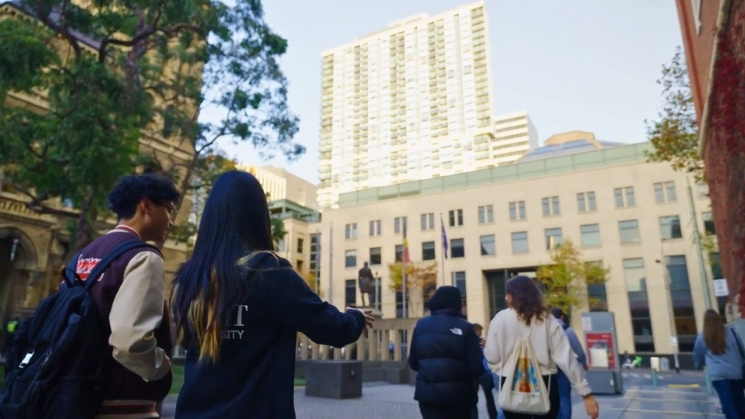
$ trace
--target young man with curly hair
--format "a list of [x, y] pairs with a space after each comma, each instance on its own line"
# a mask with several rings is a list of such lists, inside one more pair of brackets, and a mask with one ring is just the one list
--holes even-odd
[[[147, 246], [144, 242], [163, 242], [171, 225], [179, 195], [171, 180], [157, 175], [146, 174], [125, 177], [109, 193], [107, 205], [117, 215], [118, 221], [116, 227], [92, 242], [78, 255], [76, 272], [82, 280], [98, 281], [90, 289], [104, 323], [111, 332], [104, 350], [111, 354], [106, 364], [103, 376], [108, 378], [103, 390], [104, 401], [99, 413], [99, 417], [158, 418], [156, 406], [169, 392], [172, 383], [170, 356], [172, 346], [168, 314], [165, 308], [165, 274], [163, 257], [155, 247]], [[127, 251], [111, 263], [97, 279], [87, 278], [98, 262], [119, 244], [132, 240], [142, 240], [143, 246]]]

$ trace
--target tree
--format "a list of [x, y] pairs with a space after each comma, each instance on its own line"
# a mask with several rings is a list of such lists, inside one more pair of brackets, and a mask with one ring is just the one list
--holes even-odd
[[218, 151], [216, 153], [203, 156], [198, 156], [198, 160], [190, 180], [189, 193], [191, 197], [191, 204], [188, 209], [189, 213], [186, 217], [181, 217], [181, 221], [175, 224], [169, 233], [169, 237], [175, 241], [190, 244], [197, 232], [201, 218], [205, 203], [211, 191], [212, 186], [218, 177], [227, 171], [236, 170], [237, 162]]
[[304, 276], [302, 272], [298, 272], [303, 278], [311, 289], [319, 295], [320, 298], [321, 294], [321, 291], [319, 282], [320, 282], [319, 278], [316, 277], [315, 273], [311, 272]]
[[[604, 284], [608, 279], [609, 270], [598, 263], [588, 263], [582, 261], [580, 252], [573, 244], [571, 240], [568, 239], [551, 251], [551, 264], [539, 266], [536, 277], [545, 286], [547, 302], [550, 306], [559, 308], [568, 313], [572, 308], [581, 306], [587, 294], [587, 285]], [[596, 302], [590, 301], [591, 306]]]
[[[424, 302], [428, 301], [435, 292], [437, 285], [437, 279], [438, 271], [436, 262], [428, 263], [423, 263], [408, 262], [406, 265], [406, 296], [408, 311], [409, 313], [418, 311], [419, 307], [415, 307], [411, 304], [419, 299], [412, 299], [415, 295], [421, 295]], [[402, 275], [402, 262], [397, 262], [388, 265], [390, 282], [389, 283], [389, 290], [396, 292], [400, 292], [403, 290], [402, 285], [403, 280]]]
[[662, 94], [663, 98], [662, 110], [659, 115], [660, 121], [647, 122], [648, 137], [654, 147], [654, 151], [647, 154], [647, 160], [651, 162], [669, 162], [674, 170], [684, 170], [692, 173], [698, 182], [704, 180], [704, 165], [698, 149], [699, 132], [696, 121], [696, 115], [684, 53], [679, 45], [669, 66], [663, 65], [661, 78], [657, 81], [663, 88]]
[[[272, 32], [264, 20], [261, 0], [185, 0], [161, 1], [101, 0], [94, 2], [23, 0], [22, 9], [36, 20], [6, 19], [0, 22], [0, 127], [4, 135], [0, 147], [0, 164], [13, 188], [28, 197], [27, 207], [34, 211], [76, 218], [75, 248], [80, 248], [92, 240], [98, 215], [103, 213], [106, 193], [121, 176], [134, 172], [139, 164], [139, 140], [164, 141], [192, 154], [189, 158], [156, 150], [151, 157], [161, 169], [175, 174], [183, 194], [189, 192], [201, 158], [215, 152], [218, 140], [225, 138], [252, 143], [264, 158], [279, 152], [291, 160], [303, 153], [305, 148], [291, 141], [297, 130], [297, 119], [286, 106], [287, 82], [276, 61], [287, 49], [287, 41]], [[47, 104], [41, 107], [16, 105], [37, 97], [42, 93]], [[210, 115], [197, 119], [203, 109], [210, 109]], [[58, 205], [61, 200], [73, 208]]]
[[270, 221], [271, 221], [271, 232], [274, 243], [275, 244], [275, 248], [279, 248], [280, 244], [284, 239], [287, 234], [287, 232], [284, 227], [284, 223], [282, 219], [276, 217], [272, 217]]

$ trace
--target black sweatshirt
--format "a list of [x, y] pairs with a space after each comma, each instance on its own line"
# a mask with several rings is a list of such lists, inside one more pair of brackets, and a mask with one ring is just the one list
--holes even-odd
[[340, 347], [358, 340], [365, 326], [364, 316], [357, 309], [343, 313], [317, 296], [286, 260], [267, 253], [254, 256], [249, 263], [250, 267], [264, 271], [253, 276], [241, 301], [234, 309], [228, 324], [223, 329], [223, 336], [218, 362], [198, 361], [198, 352], [193, 342], [188, 347], [185, 366], [185, 381], [178, 398], [175, 416], [179, 418], [295, 418], [294, 405], [294, 378], [297, 331], [303, 333], [317, 343]]

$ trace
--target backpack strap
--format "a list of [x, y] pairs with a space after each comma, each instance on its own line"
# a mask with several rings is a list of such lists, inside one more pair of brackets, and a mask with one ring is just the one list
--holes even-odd
[[740, 342], [740, 340], [734, 328], [729, 328], [732, 333], [739, 351], [741, 359], [745, 360], [745, 352]]
[[96, 280], [111, 263], [123, 254], [130, 250], [140, 247], [154, 247], [138, 239], [134, 239], [119, 244], [115, 247], [102, 259], [99, 262], [91, 272], [88, 277], [89, 280], [86, 280], [84, 286], [86, 290], [89, 290], [96, 281]]
[[74, 287], [78, 282], [82, 282], [82, 279], [78, 276], [77, 271], [77, 263], [81, 255], [83, 250], [82, 250], [75, 254], [67, 266], [63, 269], [61, 273], [63, 280], [64, 284], [68, 287]]
[[[98, 278], [111, 263], [123, 254], [130, 250], [141, 247], [149, 247], [157, 251], [155, 247], [150, 245], [139, 239], [133, 239], [121, 243], [116, 246], [102, 259], [98, 263], [88, 276], [88, 278]], [[77, 272], [77, 263], [83, 251], [81, 249], [72, 259], [66, 268], [62, 272], [62, 276], [65, 284], [69, 287], [73, 287], [82, 283], [86, 290], [89, 290], [96, 281], [82, 281]]]

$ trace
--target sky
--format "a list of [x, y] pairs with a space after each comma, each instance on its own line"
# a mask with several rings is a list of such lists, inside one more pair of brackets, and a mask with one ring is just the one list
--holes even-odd
[[[661, 103], [661, 88], [656, 82], [661, 73], [662, 65], [670, 62], [676, 47], [683, 44], [674, 0], [485, 0], [489, 31], [494, 115], [526, 109], [537, 130], [540, 143], [554, 134], [573, 130], [592, 131], [599, 140], [632, 143], [646, 141], [646, 120], [656, 120]], [[304, 155], [292, 163], [280, 155], [271, 160], [262, 160], [250, 145], [224, 142], [220, 145], [229, 155], [242, 163], [279, 166], [314, 183], [318, 182], [318, 158], [320, 123], [320, 59], [323, 51], [352, 41], [356, 38], [386, 27], [392, 22], [423, 12], [434, 15], [468, 2], [461, 0], [315, 0], [264, 0], [265, 19], [274, 31], [288, 40], [288, 50], [280, 62], [289, 82], [289, 108], [300, 117], [299, 131], [294, 139], [308, 149]]]

